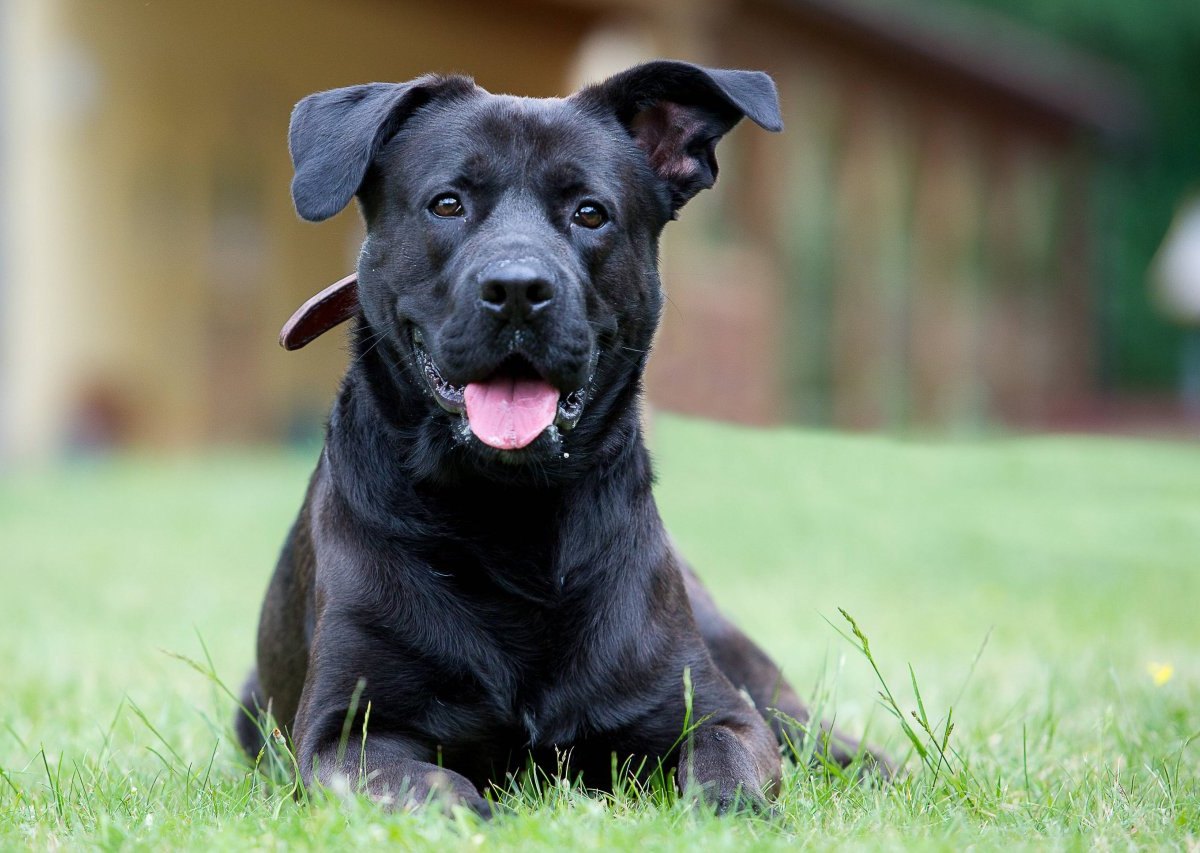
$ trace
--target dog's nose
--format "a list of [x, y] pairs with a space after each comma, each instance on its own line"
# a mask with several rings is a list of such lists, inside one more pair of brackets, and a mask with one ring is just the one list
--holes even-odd
[[481, 278], [480, 301], [484, 309], [510, 319], [526, 319], [543, 310], [553, 301], [554, 287], [549, 277], [532, 264], [514, 262], [489, 268]]

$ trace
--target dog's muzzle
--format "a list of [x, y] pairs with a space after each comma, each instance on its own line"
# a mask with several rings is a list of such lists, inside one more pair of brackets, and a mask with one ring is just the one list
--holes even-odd
[[556, 443], [579, 422], [585, 406], [588, 384], [564, 393], [545, 380], [525, 357], [513, 353], [487, 378], [460, 386], [453, 385], [446, 380], [426, 347], [420, 330], [413, 329], [413, 349], [417, 368], [439, 406], [448, 412], [463, 418], [463, 438], [472, 435], [484, 444], [500, 451], [516, 451], [527, 447], [545, 433]]

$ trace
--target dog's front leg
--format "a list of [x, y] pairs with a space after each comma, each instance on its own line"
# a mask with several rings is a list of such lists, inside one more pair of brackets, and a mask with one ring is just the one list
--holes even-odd
[[767, 809], [767, 798], [777, 786], [781, 775], [781, 763], [778, 748], [773, 736], [760, 716], [715, 668], [697, 681], [693, 707], [700, 723], [687, 734], [680, 756], [677, 780], [685, 795], [698, 795], [715, 806], [719, 815], [742, 807], [758, 811]]
[[414, 743], [403, 737], [379, 733], [370, 733], [364, 750], [361, 738], [357, 736], [326, 743], [313, 750], [301, 748], [303, 782], [309, 788], [314, 781], [329, 790], [361, 791], [388, 809], [409, 809], [431, 804], [447, 808], [457, 805], [465, 806], [483, 817], [492, 817], [492, 806], [465, 776], [416, 757], [421, 752]]

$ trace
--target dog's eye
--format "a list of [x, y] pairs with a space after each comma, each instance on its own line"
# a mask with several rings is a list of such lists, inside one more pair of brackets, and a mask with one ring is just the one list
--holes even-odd
[[437, 216], [443, 218], [450, 218], [461, 217], [465, 215], [465, 210], [460, 199], [456, 196], [451, 194], [446, 194], [438, 197], [433, 201], [429, 208], [432, 213]]
[[572, 217], [572, 223], [590, 229], [596, 229], [604, 225], [609, 219], [608, 214], [602, 206], [595, 202], [585, 201], [579, 205]]

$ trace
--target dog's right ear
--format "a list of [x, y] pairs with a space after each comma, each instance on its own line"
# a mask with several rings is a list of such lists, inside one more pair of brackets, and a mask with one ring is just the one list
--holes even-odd
[[436, 97], [461, 96], [474, 90], [474, 83], [467, 77], [442, 77], [430, 75], [405, 83], [373, 83], [319, 92], [300, 100], [292, 113], [288, 138], [295, 173], [292, 183], [292, 196], [299, 215], [309, 221], [325, 220], [342, 210], [359, 190], [373, 159], [413, 112]]
[[771, 78], [764, 72], [707, 68], [681, 61], [659, 60], [638, 65], [578, 92], [574, 98], [612, 112], [646, 155], [650, 166], [669, 188], [673, 215], [698, 192], [713, 186], [718, 172], [715, 150], [718, 141], [745, 116], [768, 131], [782, 131], [777, 89]]

